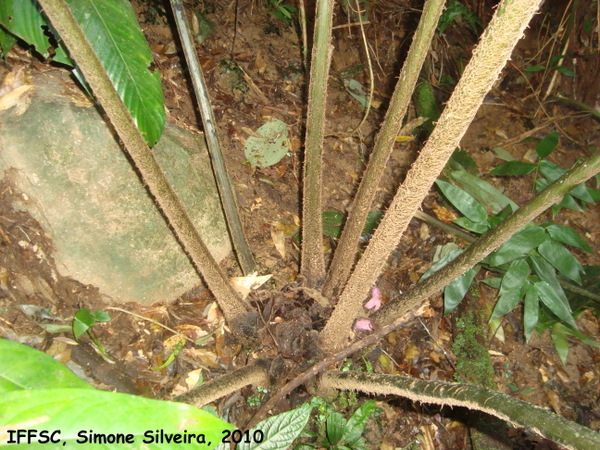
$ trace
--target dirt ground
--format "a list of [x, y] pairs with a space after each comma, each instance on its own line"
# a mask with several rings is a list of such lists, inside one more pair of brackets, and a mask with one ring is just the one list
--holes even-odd
[[[210, 293], [201, 287], [174, 301], [145, 307], [108, 298], [96, 288], [61, 277], [52, 257], [52, 241], [32, 218], [11, 206], [17, 193], [5, 180], [0, 186], [0, 336], [30, 345], [49, 353], [100, 388], [166, 399], [196, 384], [200, 376], [206, 381], [246, 364], [251, 357], [276, 354], [270, 334], [262, 332], [256, 342], [242, 344], [232, 339]], [[247, 235], [261, 273], [274, 275], [258, 297], [260, 310], [270, 309], [272, 320], [286, 320], [286, 314], [301, 306], [301, 299], [288, 287], [296, 281], [299, 265], [300, 168], [306, 106], [306, 83], [298, 30], [273, 16], [266, 1], [240, 0], [236, 2], [185, 2], [189, 8], [213, 22], [213, 33], [197, 48], [211, 94], [227, 165], [235, 185]], [[497, 178], [487, 174], [500, 163], [491, 149], [502, 146], [519, 159], [527, 158], [534, 144], [520, 142], [529, 135], [540, 138], [555, 130], [561, 134], [561, 144], [549, 159], [565, 168], [599, 150], [600, 123], [554, 99], [558, 91], [589, 105], [599, 105], [599, 69], [598, 36], [574, 25], [563, 65], [577, 68], [577, 77], [558, 76], [547, 99], [542, 99], [555, 71], [542, 71], [523, 77], [528, 58], [546, 62], [553, 37], [565, 7], [548, 1], [542, 14], [538, 14], [460, 145], [476, 162], [479, 175], [521, 204], [531, 197], [532, 177]], [[374, 106], [358, 135], [348, 136], [362, 119], [362, 107], [346, 92], [341, 81], [343, 71], [367, 63], [358, 28], [338, 7], [334, 23], [334, 52], [327, 109], [328, 120], [324, 148], [324, 210], [347, 211], [356, 188], [419, 16], [420, 1], [400, 0], [371, 3], [371, 16], [365, 28], [374, 68]], [[600, 431], [600, 350], [571, 339], [567, 366], [561, 364], [548, 332], [524, 342], [521, 311], [518, 307], [503, 321], [504, 339], [487, 336], [497, 389]], [[394, 333], [365, 355], [357, 355], [351, 364], [363, 367], [366, 358], [378, 372], [405, 374], [420, 378], [453, 381], [455, 370], [451, 346], [456, 327], [452, 316], [442, 317], [442, 299], [440, 294], [431, 302], [437, 314]], [[381, 408], [366, 436], [373, 448], [469, 448], [469, 431], [455, 411], [383, 397], [377, 399]], [[175, 39], [158, 1], [132, 1], [154, 55], [156, 67], [161, 71], [169, 120], [181, 126], [202, 129]], [[445, 232], [413, 219], [379, 283], [385, 303], [416, 282], [431, 264], [436, 246], [454, 239]], [[437, 34], [423, 73], [434, 87], [439, 105], [447, 100], [453, 87], [442, 83], [442, 75], [457, 79], [477, 39], [465, 22], [450, 26], [442, 36]], [[252, 169], [243, 156], [245, 138], [272, 117], [287, 123], [293, 149], [280, 163], [266, 169]], [[582, 212], [562, 210], [555, 222], [575, 228], [594, 249], [593, 255], [574, 250], [583, 265], [600, 265], [600, 205]], [[109, 312], [113, 320], [93, 327], [112, 362], [100, 358], [85, 337], [78, 345], [69, 331], [58, 332], [52, 325], [70, 325], [74, 313], [82, 307]], [[390, 161], [374, 209], [386, 206], [423, 143], [419, 140], [398, 144]], [[217, 411], [227, 420], [242, 426], [258, 408], [244, 400], [258, 393], [248, 388], [216, 403]], [[21, 48], [10, 53], [0, 77], [23, 65], [34, 72], [47, 66]], [[177, 344], [163, 324], [195, 339], [207, 336], [201, 347], [187, 344], [172, 364], [160, 370], [153, 370], [165, 362]], [[512, 448], [555, 448], [526, 431], [510, 430]], [[451, 212], [434, 189], [424, 202], [423, 210], [445, 221]], [[599, 319], [589, 310], [577, 319], [582, 332], [595, 339], [600, 335]], [[465, 1], [487, 23], [493, 11], [493, 1]], [[480, 283], [478, 301], [489, 314], [497, 292]], [[595, 15], [592, 1], [582, 1], [575, 24]], [[282, 408], [294, 406], [308, 397], [302, 388]], [[368, 87], [368, 71], [362, 70], [354, 78]], [[230, 276], [239, 275], [232, 259], [224, 264]], [[329, 257], [335, 240], [326, 237], [323, 247]], [[275, 247], [284, 242], [285, 254]], [[289, 356], [289, 364], [303, 365]]]

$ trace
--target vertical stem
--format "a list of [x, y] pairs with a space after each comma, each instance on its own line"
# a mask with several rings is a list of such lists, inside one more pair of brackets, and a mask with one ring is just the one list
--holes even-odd
[[249, 308], [235, 291], [206, 247], [154, 158], [149, 148], [140, 133], [127, 109], [120, 98], [86, 36], [64, 0], [38, 0], [45, 12], [65, 44], [104, 110], [148, 188], [173, 228], [183, 247], [193, 261], [194, 265], [206, 282], [216, 298], [227, 320], [231, 324], [246, 313]]
[[444, 6], [445, 0], [428, 0], [424, 6], [422, 16], [400, 75], [381, 129], [377, 137], [374, 149], [353, 202], [352, 207], [334, 255], [323, 291], [324, 295], [328, 297], [336, 296], [343, 288], [349, 276], [355, 261], [359, 240], [387, 163], [392, 152], [396, 137], [399, 132], [420, 72]]
[[315, 286], [324, 279], [325, 273], [324, 256], [322, 246], [321, 186], [322, 182], [322, 152], [325, 123], [325, 110], [327, 95], [327, 86], [332, 50], [331, 40], [332, 32], [333, 0], [317, 0], [317, 13], [310, 73], [310, 79], [308, 99], [308, 107], [303, 184], [302, 250], [301, 257], [301, 273], [306, 279], [308, 286]]

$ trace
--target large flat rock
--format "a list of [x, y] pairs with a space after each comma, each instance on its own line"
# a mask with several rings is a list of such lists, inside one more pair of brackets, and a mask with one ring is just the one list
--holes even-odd
[[[52, 238], [56, 249], [53, 255], [61, 274], [98, 287], [104, 293], [122, 302], [133, 301], [147, 304], [162, 300], [171, 300], [202, 282], [117, 142], [112, 131], [96, 108], [82, 101], [77, 89], [62, 71], [53, 70], [33, 79], [34, 88], [19, 98], [16, 106], [0, 111], [0, 178], [7, 176], [20, 194], [17, 206], [28, 211]], [[220, 262], [230, 251], [230, 245], [212, 175], [210, 162], [202, 136], [168, 124], [163, 137], [152, 151], [214, 257]]]

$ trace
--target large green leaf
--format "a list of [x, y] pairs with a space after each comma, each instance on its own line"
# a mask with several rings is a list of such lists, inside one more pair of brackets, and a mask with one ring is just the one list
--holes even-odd
[[[49, 26], [40, 11], [41, 9], [38, 3], [34, 0], [3, 0], [0, 3], [0, 24], [17, 37], [29, 44], [34, 46], [35, 50], [45, 58], [50, 56], [49, 50], [52, 46], [48, 32]], [[59, 46], [53, 59], [58, 62], [73, 66], [73, 63], [59, 42]]]
[[527, 254], [543, 242], [549, 238], [542, 227], [536, 226], [531, 226], [525, 228], [514, 235], [507, 241], [502, 244], [499, 248], [488, 257], [490, 265], [499, 266]]
[[450, 183], [440, 180], [436, 180], [435, 183], [447, 199], [451, 202], [453, 206], [469, 219], [474, 222], [484, 222], [487, 218], [487, 214], [485, 208], [472, 196], [464, 190]]
[[51, 388], [93, 388], [89, 384], [79, 378], [68, 369], [50, 356], [33, 348], [8, 340], [0, 339], [0, 393], [6, 393], [12, 391]]
[[581, 274], [583, 271], [583, 267], [571, 253], [562, 245], [552, 240], [550, 240], [541, 244], [538, 248], [538, 252], [560, 273], [564, 276], [581, 285]]
[[[3, 395], [0, 401], [0, 426], [7, 430], [24, 428], [50, 431], [61, 430], [55, 437], [61, 440], [60, 444], [50, 448], [119, 449], [125, 448], [172, 449], [190, 448], [199, 449], [215, 448], [222, 441], [224, 430], [233, 430], [233, 426], [202, 410], [186, 404], [154, 400], [132, 395], [89, 389], [40, 389], [14, 391]], [[113, 435], [119, 433], [132, 436], [134, 443], [129, 445], [117, 444], [92, 445], [89, 441], [92, 432]], [[176, 436], [189, 439], [187, 444], [172, 442]], [[36, 448], [30, 444], [13, 446], [13, 448]], [[25, 427], [24, 423], [36, 423]], [[195, 433], [199, 440], [191, 437]], [[49, 448], [40, 444], [38, 448]], [[172, 440], [167, 444], [167, 436]]]
[[523, 162], [515, 161], [509, 161], [497, 167], [490, 172], [491, 175], [500, 176], [518, 176], [527, 174], [533, 171], [537, 167], [535, 164]]
[[2, 28], [0, 26], [0, 58], [5, 59], [8, 53], [17, 41], [17, 39], [11, 34], [7, 32]]
[[108, 75], [124, 103], [131, 113], [138, 128], [149, 145], [153, 146], [161, 136], [165, 121], [165, 115], [160, 75], [158, 71], [150, 72], [149, 67], [152, 62], [152, 54], [138, 24], [131, 4], [126, 0], [68, 0], [73, 13], [93, 47]]

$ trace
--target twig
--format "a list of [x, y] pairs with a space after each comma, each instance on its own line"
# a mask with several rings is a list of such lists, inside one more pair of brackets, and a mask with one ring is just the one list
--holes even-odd
[[196, 345], [197, 345], [195, 341], [187, 336], [161, 323], [149, 318], [145, 317], [124, 309], [117, 307], [107, 307], [106, 309], [114, 310], [128, 314], [140, 319], [150, 322], [160, 327], [165, 329], [182, 338]]

